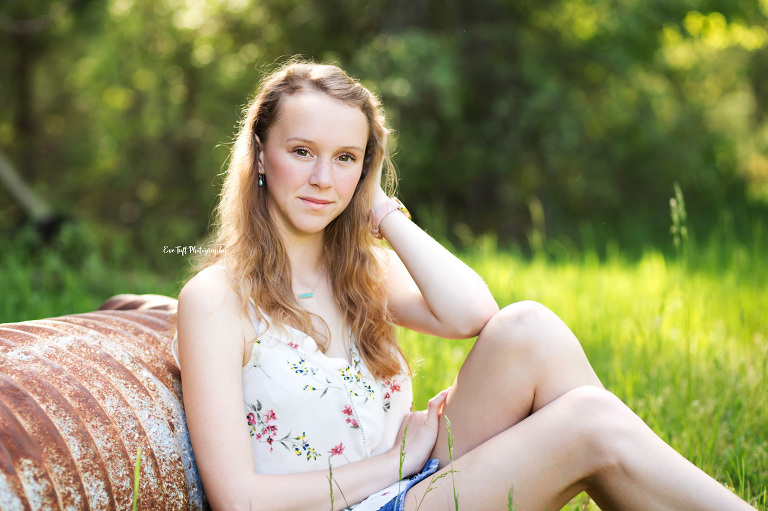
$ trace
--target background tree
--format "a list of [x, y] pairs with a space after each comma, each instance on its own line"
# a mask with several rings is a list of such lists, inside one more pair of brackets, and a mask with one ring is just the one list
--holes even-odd
[[[239, 113], [264, 70], [294, 54], [340, 64], [381, 94], [396, 132], [396, 161], [402, 176], [401, 193], [421, 223], [434, 233], [467, 244], [482, 232], [546, 248], [545, 239], [578, 246], [588, 240], [599, 245], [612, 238], [629, 247], [668, 241], [668, 199], [677, 181], [685, 193], [694, 230], [703, 237], [727, 214], [742, 215], [765, 203], [768, 187], [767, 60], [766, 3], [729, 0], [549, 0], [542, 2], [478, 0], [472, 2], [312, 0], [10, 0], [0, 6], [0, 148], [41, 196], [48, 198], [58, 210], [84, 220], [97, 234], [130, 231], [138, 249], [152, 259], [163, 245], [192, 244], [204, 235]], [[24, 213], [13, 200], [0, 201], [0, 230], [22, 221]]]

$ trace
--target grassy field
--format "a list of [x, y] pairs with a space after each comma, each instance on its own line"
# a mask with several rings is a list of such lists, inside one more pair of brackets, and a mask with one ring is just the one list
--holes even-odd
[[[768, 286], [768, 272], [751, 249], [732, 247], [727, 255], [715, 244], [690, 258], [695, 264], [683, 264], [650, 250], [640, 260], [630, 263], [616, 252], [601, 263], [594, 254], [554, 262], [543, 257], [530, 260], [510, 254], [500, 253], [489, 244], [463, 256], [485, 279], [501, 306], [524, 299], [540, 301], [559, 315], [577, 335], [603, 384], [637, 412], [658, 435], [697, 465], [760, 509], [768, 509]], [[431, 396], [450, 384], [471, 346], [472, 342], [443, 340], [403, 331], [401, 335], [416, 372], [416, 407], [423, 407]], [[582, 495], [568, 509], [583, 509], [588, 499]]]
[[[524, 299], [539, 300], [561, 316], [578, 336], [603, 383], [638, 413], [667, 443], [760, 509], [768, 509], [768, 314], [768, 269], [762, 264], [767, 244], [759, 242], [746, 246], [715, 241], [701, 250], [690, 248], [687, 258], [665, 256], [652, 249], [631, 262], [614, 248], [601, 260], [593, 253], [528, 258], [498, 250], [490, 240], [481, 241], [461, 257], [484, 277], [501, 306]], [[116, 243], [106, 254], [76, 232], [65, 235], [52, 249], [41, 249], [28, 244], [0, 246], [0, 322], [18, 321], [93, 310], [103, 299], [120, 292], [176, 294], [185, 263], [180, 257], [168, 265], [171, 270], [150, 269], [126, 247]], [[400, 336], [415, 368], [416, 408], [425, 406], [427, 399], [450, 384], [473, 342], [469, 341], [447, 341], [403, 331]], [[568, 509], [597, 509], [582, 495]]]

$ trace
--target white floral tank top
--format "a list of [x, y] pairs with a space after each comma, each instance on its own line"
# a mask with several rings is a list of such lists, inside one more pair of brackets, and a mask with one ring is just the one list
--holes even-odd
[[[348, 351], [351, 363], [345, 359], [328, 357], [320, 350], [312, 337], [292, 327], [283, 327], [283, 334], [277, 327], [267, 327], [268, 316], [261, 314], [266, 321], [257, 319], [252, 301], [248, 307], [257, 336], [248, 361], [242, 370], [244, 405], [244, 419], [248, 424], [257, 473], [263, 474], [286, 474], [328, 469], [329, 463], [336, 467], [382, 453], [393, 447], [404, 416], [411, 411], [413, 402], [411, 380], [407, 373], [388, 379], [376, 379], [364, 363], [354, 342], [348, 337]], [[349, 509], [360, 511], [377, 510], [397, 495], [400, 483], [395, 483]], [[178, 339], [176, 334], [172, 341], [172, 351], [178, 365]], [[223, 266], [215, 265], [220, 269], [227, 272]]]
[[349, 359], [327, 357], [310, 336], [290, 327], [284, 327], [285, 333], [256, 319], [255, 312], [251, 305], [251, 318], [258, 334], [248, 362], [243, 368], [244, 416], [250, 431], [257, 472], [263, 474], [284, 474], [328, 469], [329, 462], [335, 467], [382, 453], [393, 446], [403, 418], [412, 409], [412, 392], [410, 379], [407, 374], [384, 380], [374, 378], [362, 360], [354, 342], [348, 341]]

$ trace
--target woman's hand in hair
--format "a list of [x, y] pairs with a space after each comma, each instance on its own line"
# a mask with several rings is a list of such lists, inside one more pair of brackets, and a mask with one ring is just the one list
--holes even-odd
[[389, 199], [387, 195], [384, 191], [380, 184], [377, 183], [375, 187], [374, 191], [371, 197], [371, 202], [370, 209], [375, 211]]

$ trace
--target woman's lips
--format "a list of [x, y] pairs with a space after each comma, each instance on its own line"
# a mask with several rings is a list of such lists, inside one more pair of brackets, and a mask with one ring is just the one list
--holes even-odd
[[300, 199], [305, 205], [314, 210], [322, 210], [331, 203], [331, 201], [309, 197], [300, 197]]

